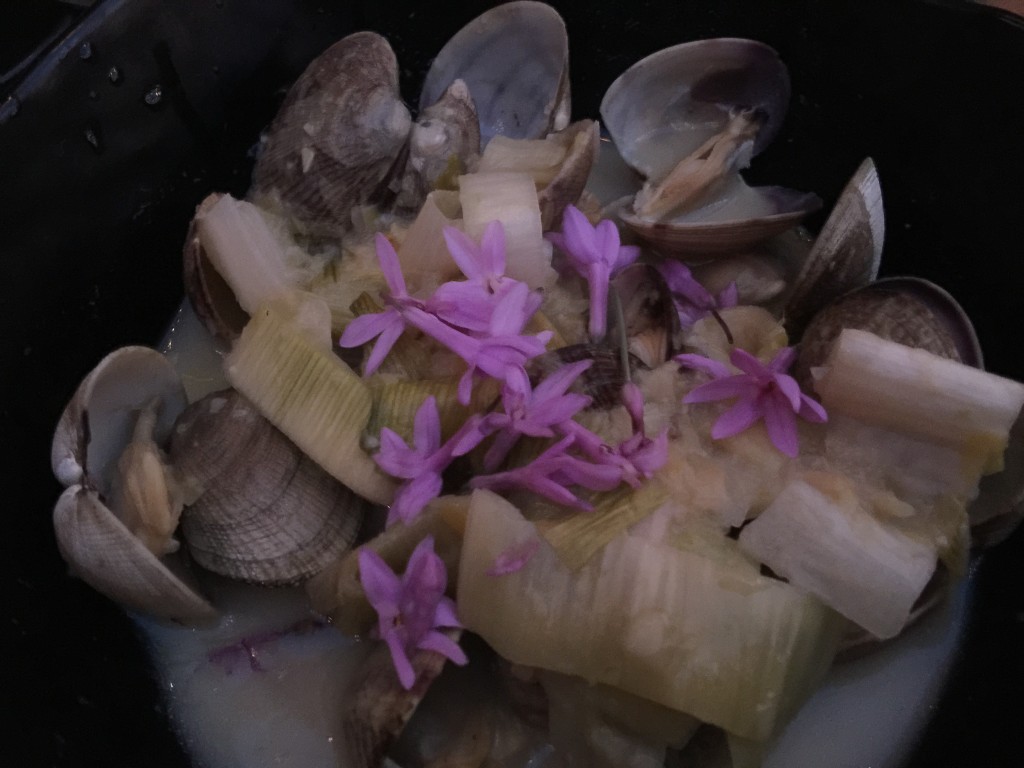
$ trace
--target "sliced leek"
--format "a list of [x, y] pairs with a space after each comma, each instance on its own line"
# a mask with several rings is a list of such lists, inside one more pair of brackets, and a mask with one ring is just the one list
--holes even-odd
[[294, 285], [286, 267], [286, 258], [280, 245], [256, 206], [226, 194], [220, 197], [214, 205], [197, 215], [196, 222], [202, 247], [216, 270], [231, 288], [239, 305], [250, 315], [263, 303], [289, 290]]
[[372, 396], [364, 381], [332, 352], [329, 310], [323, 301], [309, 294], [293, 292], [261, 307], [252, 317], [225, 362], [225, 374], [230, 383], [254, 402], [259, 411], [329, 473], [361, 496], [379, 504], [389, 504], [394, 491], [394, 481], [382, 472], [362, 447], [361, 442], [372, 408]]
[[1024, 385], [921, 350], [908, 347], [859, 330], [845, 328], [840, 335], [825, 366], [825, 373], [815, 385], [827, 410], [834, 409], [865, 422], [955, 447], [969, 456], [978, 456], [987, 473], [1000, 470], [1009, 432], [1024, 402]]
[[465, 231], [471, 238], [479, 240], [488, 224], [496, 219], [504, 225], [506, 240], [506, 275], [527, 283], [532, 288], [541, 288], [555, 281], [556, 274], [551, 267], [551, 246], [543, 239], [541, 215], [533, 179], [526, 173], [497, 172], [465, 175], [459, 179]]
[[545, 542], [520, 571], [498, 577], [486, 575], [498, 554], [538, 534], [535, 527], [504, 499], [484, 490], [472, 495], [460, 567], [458, 598], [460, 617], [467, 628], [483, 636], [501, 655], [514, 662], [575, 675], [621, 689], [720, 726], [741, 737], [762, 740], [774, 733], [809, 693], [831, 663], [843, 620], [817, 600], [782, 582], [759, 575], [756, 565], [740, 568], [716, 558], [627, 535], [616, 538], [579, 571], [570, 571]]
[[798, 587], [809, 592], [879, 638], [885, 639], [897, 635], [905, 624], [915, 601], [931, 577], [936, 565], [936, 553], [932, 547], [885, 524], [860, 507], [856, 496], [846, 481], [826, 484], [819, 476], [813, 485], [805, 479], [791, 482], [765, 511], [744, 528], [739, 538], [741, 548]]

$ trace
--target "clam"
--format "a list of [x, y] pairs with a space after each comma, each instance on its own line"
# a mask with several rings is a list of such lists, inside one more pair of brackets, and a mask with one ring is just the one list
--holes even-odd
[[847, 184], [805, 260], [788, 296], [785, 311], [787, 329], [796, 336], [819, 309], [848, 291], [871, 282], [878, 274], [884, 237], [884, 218], [880, 183], [874, 163], [869, 157], [860, 166]]
[[793, 375], [804, 387], [812, 384], [811, 369], [824, 363], [836, 338], [844, 328], [854, 328], [871, 332], [884, 338], [983, 369], [981, 349], [973, 327], [964, 311], [948, 292], [927, 280], [911, 277], [899, 277], [879, 280], [848, 292], [818, 312], [808, 324], [802, 336], [799, 356], [793, 368]]
[[464, 174], [478, 158], [480, 150], [480, 130], [476, 108], [464, 80], [456, 79], [444, 92], [439, 100], [422, 111], [413, 126], [409, 142], [409, 152], [401, 187], [395, 203], [397, 210], [419, 211], [428, 193], [440, 187], [452, 188], [458, 175]]
[[583, 193], [591, 170], [599, 153], [600, 133], [597, 123], [590, 120], [582, 120], [571, 124], [563, 130], [549, 135], [547, 139], [565, 146], [566, 153], [554, 177], [538, 194], [543, 230], [548, 231], [561, 227], [562, 214], [567, 205], [577, 203]]
[[58, 501], [53, 517], [58, 547], [75, 574], [102, 593], [130, 609], [181, 622], [197, 622], [212, 619], [216, 612], [191, 584], [182, 560], [174, 555], [178, 543], [171, 537], [188, 492], [166, 465], [159, 446], [166, 438], [176, 415], [185, 407], [185, 391], [171, 364], [162, 354], [144, 347], [126, 347], [109, 354], [81, 383], [62, 415], [55, 434], [51, 456], [55, 475], [67, 488]]
[[182, 514], [182, 531], [194, 559], [207, 569], [230, 577], [263, 584], [280, 585], [299, 582], [315, 574], [344, 553], [354, 539], [363, 517], [363, 502], [301, 452], [287, 437], [260, 415], [249, 401], [232, 389], [211, 394], [188, 407], [177, 420], [170, 444], [171, 459], [182, 480], [195, 489], [197, 497]]
[[[584, 360], [592, 360], [592, 365], [570, 386], [570, 391], [586, 395], [592, 398], [592, 406], [596, 408], [612, 408], [621, 405], [621, 391], [628, 378], [623, 366], [623, 355], [621, 350], [594, 343], [582, 343], [559, 348], [533, 359], [530, 363], [529, 371], [531, 378], [542, 379], [550, 373], [566, 365]], [[630, 365], [641, 365], [640, 361], [627, 353]]]
[[669, 290], [662, 275], [652, 265], [637, 263], [626, 268], [615, 277], [611, 284], [617, 298], [618, 306], [611, 302], [608, 327], [615, 329], [624, 324], [621, 330], [629, 353], [649, 368], [654, 368], [668, 360], [673, 351], [674, 338], [680, 329], [679, 318]]
[[[252, 196], [277, 202], [312, 235], [336, 235], [352, 227], [351, 212], [355, 205], [376, 201], [388, 195], [388, 185], [401, 167], [402, 154], [413, 123], [398, 90], [398, 67], [394, 53], [384, 37], [371, 32], [359, 32], [341, 39], [313, 61], [290, 89], [283, 104], [263, 140], [253, 173]], [[439, 93], [427, 103], [437, 101]]]
[[698, 259], [743, 250], [791, 228], [821, 204], [817, 196], [777, 187], [752, 188], [738, 174], [776, 135], [789, 100], [789, 75], [773, 49], [753, 41], [727, 38], [687, 43], [652, 54], [626, 71], [610, 86], [600, 106], [604, 122], [623, 159], [646, 178], [645, 186], [634, 199], [620, 203], [620, 218], [639, 236], [667, 254]]
[[471, 21], [452, 37], [435, 58], [426, 76], [420, 97], [421, 110], [438, 101], [444, 91], [457, 79], [463, 80], [468, 87], [479, 116], [481, 141], [484, 146], [495, 134], [516, 138], [542, 138], [550, 131], [565, 128], [569, 121], [568, 40], [564, 21], [552, 7], [538, 2], [521, 1], [506, 3], [491, 9]]

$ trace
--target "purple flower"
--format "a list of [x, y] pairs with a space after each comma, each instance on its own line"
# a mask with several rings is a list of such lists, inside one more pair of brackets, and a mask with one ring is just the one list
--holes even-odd
[[468, 362], [468, 368], [458, 385], [458, 400], [464, 405], [469, 405], [473, 380], [478, 371], [504, 382], [510, 388], [526, 391], [530, 385], [524, 367], [526, 361], [543, 353], [552, 334], [549, 330], [535, 335], [519, 335], [529, 318], [531, 303], [529, 287], [523, 283], [516, 283], [498, 302], [488, 330], [490, 335], [480, 338], [470, 336], [444, 322], [437, 316], [417, 308], [411, 308], [406, 311], [406, 320]]
[[633, 428], [633, 434], [617, 446], [609, 446], [597, 435], [576, 422], [566, 423], [563, 428], [575, 437], [576, 444], [591, 461], [605, 467], [606, 471], [635, 488], [639, 487], [644, 479], [648, 479], [666, 463], [668, 455], [668, 442], [667, 429], [653, 439], [646, 437], [643, 420], [644, 399], [641, 390], [632, 381], [623, 385], [622, 400], [630, 416]]
[[611, 278], [639, 257], [639, 249], [635, 246], [621, 246], [618, 229], [611, 220], [602, 220], [596, 227], [575, 207], [569, 204], [564, 211], [562, 233], [549, 233], [545, 236], [568, 256], [570, 262], [577, 272], [588, 281], [590, 294], [589, 327], [590, 336], [596, 339], [604, 336], [606, 323], [609, 282]]
[[509, 470], [489, 475], [478, 475], [469, 482], [471, 488], [488, 488], [492, 490], [515, 489], [526, 489], [560, 504], [587, 511], [592, 509], [590, 504], [580, 499], [569, 490], [569, 486], [577, 485], [596, 491], [608, 491], [620, 483], [620, 475], [608, 472], [606, 467], [598, 466], [566, 452], [576, 439], [569, 434], [551, 446], [529, 464]]
[[368, 547], [361, 548], [358, 555], [360, 579], [368, 599], [378, 615], [377, 635], [387, 643], [400, 682], [406, 690], [411, 689], [417, 679], [409, 657], [419, 648], [439, 653], [458, 665], [467, 664], [467, 658], [460, 646], [437, 628], [458, 628], [462, 626], [456, 615], [454, 602], [444, 595], [447, 582], [447, 574], [443, 561], [434, 551], [433, 536], [427, 536], [413, 551], [403, 575], [399, 578], [378, 554]]
[[584, 360], [563, 367], [549, 375], [531, 390], [528, 383], [525, 390], [507, 386], [503, 387], [502, 398], [504, 413], [491, 413], [485, 419], [484, 428], [489, 433], [497, 431], [497, 436], [484, 458], [484, 469], [492, 472], [506, 457], [521, 435], [537, 437], [555, 437], [555, 432], [553, 428], [566, 422], [592, 401], [588, 396], [577, 394], [564, 394], [583, 371], [590, 367], [592, 361]]
[[664, 260], [657, 264], [656, 268], [663, 277], [670, 292], [682, 326], [689, 327], [714, 310], [736, 306], [739, 298], [736, 283], [732, 282], [715, 297], [706, 290], [693, 276], [688, 267], [678, 261]]
[[380, 435], [381, 448], [373, 457], [378, 466], [392, 476], [406, 480], [397, 490], [389, 509], [386, 524], [390, 525], [399, 520], [409, 524], [430, 501], [440, 495], [443, 483], [441, 474], [455, 457], [471, 450], [484, 436], [474, 437], [479, 431], [479, 425], [484, 417], [480, 415], [471, 416], [458, 432], [442, 445], [440, 420], [435, 398], [429, 395], [419, 407], [414, 418], [413, 447], [409, 447], [399, 435], [389, 428], [383, 428]]
[[[506, 246], [504, 226], [499, 220], [488, 224], [478, 246], [463, 232], [453, 227], [445, 227], [443, 232], [450, 254], [468, 280], [447, 282], [439, 287], [428, 302], [428, 307], [443, 320], [453, 325], [476, 332], [487, 332], [499, 301], [518, 281], [504, 275]], [[533, 305], [529, 316], [541, 305], [540, 294], [533, 294], [530, 300]]]
[[346, 348], [360, 346], [375, 337], [378, 339], [366, 363], [363, 375], [370, 375], [377, 369], [405, 329], [403, 310], [411, 306], [420, 306], [421, 302], [409, 296], [396, 252], [386, 237], [379, 233], [375, 237], [376, 252], [389, 292], [385, 299], [388, 306], [384, 312], [362, 315], [352, 320], [346, 327], [339, 340], [339, 346]]
[[734, 375], [725, 364], [700, 355], [690, 354], [678, 355], [675, 361], [710, 375], [715, 379], [697, 387], [684, 397], [684, 403], [711, 402], [736, 398], [735, 404], [717, 419], [711, 431], [712, 438], [721, 439], [735, 435], [745, 430], [760, 420], [764, 421], [770, 441], [784, 454], [795, 458], [799, 449], [796, 416], [815, 423], [827, 422], [827, 414], [819, 403], [802, 393], [796, 381], [785, 372], [795, 359], [796, 353], [791, 346], [780, 350], [767, 366], [744, 350], [735, 347], [730, 354], [730, 362], [742, 372]]
[[487, 575], [496, 577], [510, 574], [521, 570], [537, 551], [540, 546], [540, 540], [534, 536], [521, 542], [511, 545], [499, 554], [490, 568], [486, 571]]

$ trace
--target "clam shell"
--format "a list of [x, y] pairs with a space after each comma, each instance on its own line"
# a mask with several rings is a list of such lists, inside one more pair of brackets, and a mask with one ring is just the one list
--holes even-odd
[[84, 378], [60, 417], [51, 448], [51, 464], [55, 476], [65, 486], [84, 482], [104, 496], [110, 496], [114, 468], [134, 429], [136, 414], [155, 398], [161, 403], [155, 429], [156, 443], [162, 443], [170, 433], [174, 421], [187, 403], [184, 387], [175, 369], [165, 356], [150, 348], [139, 346], [127, 346], [111, 352]]
[[715, 200], [702, 207], [664, 221], [641, 218], [632, 213], [627, 206], [618, 213], [624, 224], [659, 251], [690, 262], [699, 262], [722, 255], [747, 250], [794, 227], [808, 214], [820, 207], [821, 200], [812, 193], [803, 193], [779, 187], [749, 188], [737, 174]]
[[[624, 331], [629, 352], [649, 368], [654, 368], [668, 360], [673, 351], [673, 341], [680, 328], [679, 319], [669, 290], [661, 274], [652, 265], [639, 263], [628, 266], [614, 278], [611, 284], [617, 295], [622, 308], [622, 317], [625, 323]], [[610, 311], [608, 327], [614, 330], [617, 326], [618, 311]]]
[[819, 311], [807, 326], [801, 341], [799, 356], [792, 369], [792, 375], [805, 387], [812, 385], [811, 368], [822, 365], [827, 358], [836, 339], [844, 328], [855, 328], [907, 346], [923, 349], [937, 355], [982, 368], [981, 350], [975, 332], [966, 314], [953, 297], [937, 285], [921, 278], [903, 277], [880, 280], [849, 292]]
[[598, 156], [600, 140], [599, 124], [591, 120], [582, 120], [570, 125], [563, 131], [549, 136], [549, 140], [563, 141], [568, 148], [566, 157], [554, 179], [538, 194], [542, 220], [542, 228], [546, 231], [560, 228], [563, 211], [567, 205], [576, 203], [582, 195], [592, 168]]
[[682, 159], [724, 128], [735, 110], [752, 109], [764, 114], [764, 124], [754, 141], [753, 153], [757, 154], [769, 144], [780, 128], [790, 98], [790, 83], [787, 70], [774, 50], [759, 42], [734, 38], [721, 38], [686, 43], [656, 52], [636, 63], [615, 80], [605, 94], [600, 109], [603, 122], [625, 161], [651, 181], [659, 181]]
[[281, 108], [266, 134], [253, 173], [252, 195], [275, 197], [289, 214], [300, 221], [313, 234], [335, 235], [351, 227], [352, 206], [378, 200], [401, 164], [402, 153], [411, 127], [411, 117], [398, 90], [398, 65], [391, 47], [383, 37], [371, 32], [359, 32], [343, 38], [314, 60], [290, 89]]
[[798, 335], [818, 310], [848, 291], [869, 283], [877, 277], [884, 238], [884, 217], [880, 184], [874, 163], [869, 157], [859, 167], [844, 189], [792, 285], [785, 312], [787, 328], [793, 336]]
[[100, 592], [131, 609], [174, 621], [197, 622], [212, 618], [216, 612], [173, 567], [183, 561], [177, 556], [156, 557], [103, 500], [120, 498], [119, 460], [131, 441], [140, 411], [158, 402], [152, 439], [158, 444], [167, 440], [175, 418], [186, 406], [185, 390], [171, 363], [162, 354], [145, 347], [125, 347], [108, 354], [83, 380], [60, 418], [54, 439], [51, 456], [55, 476], [68, 487], [56, 504], [52, 520], [60, 552], [76, 574]]
[[161, 618], [183, 623], [197, 623], [211, 620], [216, 617], [216, 610], [183, 579], [184, 573], [180, 567], [176, 573], [170, 566], [181, 561], [171, 558], [156, 558], [104, 504], [95, 490], [74, 484], [63, 492], [54, 509], [53, 520], [59, 550], [76, 575], [98, 591], [128, 608]]
[[[627, 379], [623, 368], [621, 351], [607, 346], [591, 343], [584, 343], [562, 347], [535, 358], [530, 362], [529, 373], [538, 380], [566, 365], [583, 360], [592, 360], [592, 365], [570, 386], [570, 391], [590, 396], [593, 400], [592, 407], [599, 408], [612, 408], [621, 405], [621, 390]], [[630, 364], [642, 365], [639, 360], [631, 356]]]
[[475, 18], [452, 37], [435, 58], [426, 76], [419, 102], [421, 109], [436, 102], [453, 81], [460, 78], [467, 84], [479, 116], [481, 141], [484, 146], [492, 136], [500, 134], [514, 138], [541, 138], [551, 130], [563, 127], [568, 123], [568, 38], [563, 20], [555, 10], [544, 3], [522, 1], [502, 4]]
[[173, 465], [188, 484], [201, 488], [201, 495], [182, 513], [182, 531], [194, 559], [208, 569], [230, 577], [263, 584], [292, 584], [312, 576], [345, 552], [354, 539], [363, 517], [363, 502], [310, 459], [259, 413], [249, 401], [232, 389], [214, 393], [188, 407], [176, 423], [170, 449]]
[[231, 288], [206, 256], [198, 232], [197, 219], [216, 204], [222, 194], [211, 194], [197, 207], [195, 216], [189, 226], [183, 250], [183, 279], [186, 293], [196, 315], [208, 331], [222, 343], [229, 344], [240, 335], [241, 331], [248, 319], [248, 315], [238, 303]]
[[410, 137], [408, 157], [400, 191], [394, 205], [398, 210], [418, 211], [427, 195], [446, 177], [450, 182], [468, 170], [480, 155], [480, 133], [478, 116], [468, 88], [463, 80], [455, 80], [436, 103], [424, 109], [415, 122]]

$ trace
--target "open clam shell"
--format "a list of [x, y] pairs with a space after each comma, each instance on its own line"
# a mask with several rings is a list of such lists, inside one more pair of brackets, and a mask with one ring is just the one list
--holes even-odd
[[753, 110], [763, 115], [763, 124], [754, 141], [752, 150], [755, 155], [769, 144], [780, 128], [790, 98], [790, 83], [787, 69], [773, 49], [756, 41], [733, 38], [721, 38], [686, 43], [656, 52], [636, 63], [615, 80], [605, 94], [600, 109], [603, 122], [625, 161], [651, 181], [659, 181], [681, 160], [723, 129], [737, 110]]
[[186, 395], [178, 374], [165, 356], [148, 347], [129, 346], [118, 349], [104, 357], [82, 381], [60, 417], [51, 448], [51, 464], [55, 477], [66, 487], [86, 480], [103, 495], [110, 495], [110, 484], [117, 461], [131, 437], [138, 412], [156, 398], [161, 404], [155, 430], [155, 438], [158, 443], [166, 439], [178, 414], [186, 407]]
[[547, 138], [563, 143], [567, 147], [566, 156], [557, 173], [550, 183], [539, 192], [538, 198], [542, 219], [542, 226], [545, 231], [560, 228], [563, 213], [566, 206], [577, 203], [584, 191], [591, 171], [599, 152], [600, 136], [598, 124], [590, 120], [582, 120], [569, 125], [566, 129]]
[[421, 109], [438, 101], [444, 91], [458, 78], [466, 82], [479, 116], [481, 141], [484, 146], [495, 134], [517, 138], [541, 138], [551, 130], [559, 130], [569, 123], [568, 37], [562, 17], [552, 8], [541, 2], [519, 1], [500, 5], [475, 18], [452, 37], [435, 58], [426, 76], [420, 98]]
[[62, 556], [71, 566], [75, 574], [103, 594], [130, 609], [179, 623], [198, 623], [214, 619], [218, 612], [186, 580], [182, 569], [171, 569], [175, 561], [157, 557], [147, 549], [103, 502], [96, 490], [74, 485], [65, 490], [56, 505], [53, 517], [58, 546]]
[[869, 283], [878, 276], [885, 231], [881, 189], [876, 167], [869, 157], [859, 167], [841, 193], [837, 202], [796, 277], [786, 304], [786, 325], [791, 334], [797, 335], [815, 314], [832, 300], [855, 288]]
[[317, 573], [344, 553], [355, 538], [365, 510], [362, 500], [328, 474], [261, 415], [249, 401], [232, 389], [210, 394], [185, 410], [175, 426], [170, 449], [172, 462], [187, 484], [198, 489], [199, 497], [182, 514], [182, 530], [194, 560], [219, 574], [252, 582], [277, 585], [296, 583]]
[[[67, 488], [58, 501], [52, 517], [59, 550], [76, 575], [102, 593], [126, 607], [162, 618], [183, 622], [202, 622], [215, 616], [215, 609], [185, 580], [184, 562], [174, 555], [159, 557], [154, 552], [169, 552], [177, 548], [166, 529], [173, 529], [181, 503], [173, 480], [162, 463], [157, 445], [167, 438], [177, 415], [186, 407], [184, 388], [171, 363], [160, 353], [145, 347], [124, 347], [108, 355], [83, 380], [60, 418], [52, 446], [52, 462], [55, 475]], [[127, 501], [141, 499], [159, 504], [155, 529], [145, 517], [148, 510], [127, 509]], [[147, 453], [130, 462], [125, 460], [137, 445], [133, 441], [144, 439], [148, 445]], [[146, 414], [144, 437], [135, 433], [140, 414]], [[125, 492], [131, 486], [142, 493]], [[128, 526], [140, 526], [136, 533]]]
[[384, 193], [390, 179], [401, 167], [401, 157], [413, 122], [398, 90], [398, 66], [394, 53], [385, 38], [371, 32], [359, 32], [343, 38], [314, 60], [290, 89], [279, 112], [266, 134], [253, 173], [252, 195], [275, 198], [290, 215], [302, 222], [311, 233], [334, 235], [351, 227], [351, 209], [357, 204], [376, 201]]
[[632, 212], [628, 201], [618, 214], [623, 223], [658, 250], [686, 261], [700, 262], [720, 255], [740, 252], [751, 248], [794, 227], [807, 215], [820, 207], [821, 201], [815, 194], [795, 191], [780, 187], [749, 187], [737, 173], [724, 187], [717, 198], [708, 204], [665, 220], [643, 218]]

